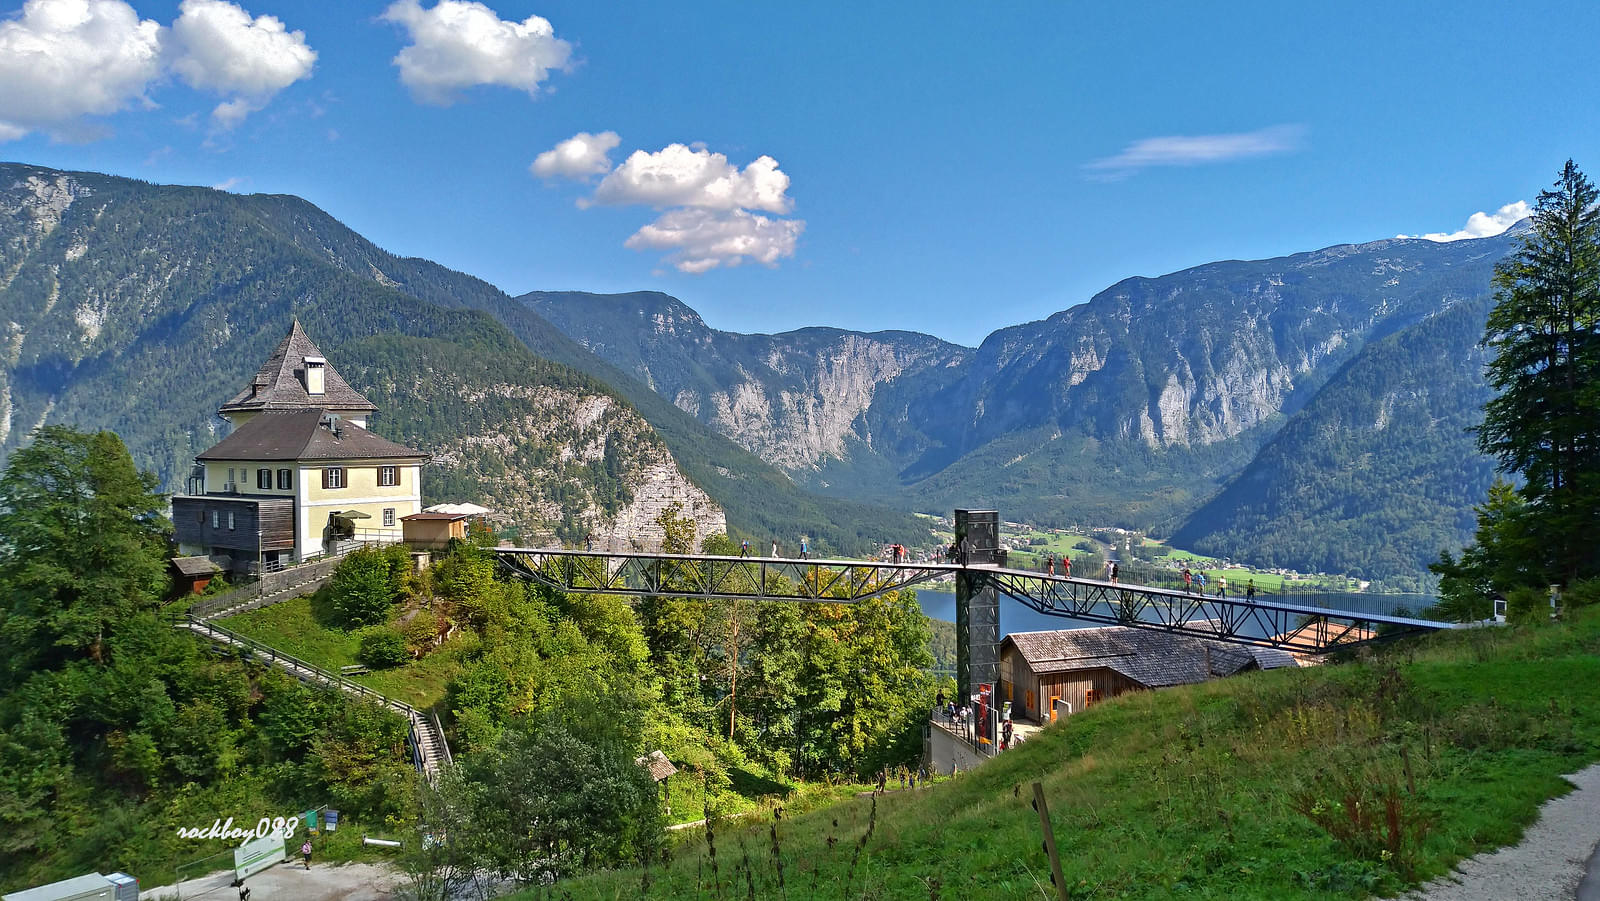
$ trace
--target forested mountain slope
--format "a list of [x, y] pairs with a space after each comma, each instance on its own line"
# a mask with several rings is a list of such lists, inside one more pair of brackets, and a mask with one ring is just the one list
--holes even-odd
[[[619, 510], [626, 530], [639, 511], [615, 468], [633, 455], [632, 477], [650, 496], [703, 505], [700, 488], [710, 492], [741, 533], [793, 542], [807, 533], [819, 547], [858, 552], [890, 537], [915, 534], [915, 518], [878, 507], [809, 494], [771, 466], [683, 413], [486, 282], [424, 260], [390, 255], [301, 198], [279, 195], [235, 195], [203, 188], [157, 186], [110, 176], [0, 164], [0, 315], [10, 353], [0, 372], [0, 453], [46, 419], [124, 431], [135, 457], [171, 481], [224, 425], [211, 415], [271, 350], [295, 312], [348, 376], [373, 379], [366, 393], [386, 408], [375, 429], [440, 451], [448, 466], [429, 482], [435, 492], [481, 490], [486, 497], [526, 509], [576, 535], [583, 514]], [[581, 428], [569, 413], [583, 405], [573, 397], [558, 412], [536, 387], [549, 379], [578, 381], [588, 393], [642, 413], [646, 423], [630, 422], [609, 459], [594, 438], [557, 433]], [[431, 396], [428, 380], [387, 356], [399, 347], [381, 342], [346, 349], [345, 342], [391, 334], [436, 340], [446, 326], [467, 336], [423, 357], [455, 403]], [[526, 481], [571, 439], [587, 446], [567, 462], [584, 470], [534, 492]], [[486, 428], [487, 418], [505, 416], [499, 424], [521, 436]], [[540, 414], [507, 407], [542, 406]], [[543, 374], [518, 377], [527, 366]]]
[[[9, 452], [44, 422], [114, 430], [124, 437], [139, 465], [154, 470], [169, 487], [180, 484], [195, 454], [216, 441], [227, 427], [214, 410], [248, 381], [297, 316], [344, 373], [381, 407], [374, 430], [435, 454], [425, 480], [425, 501], [482, 499], [537, 533], [581, 536], [585, 530], [632, 539], [639, 508], [675, 498], [717, 525], [721, 512], [681, 473], [667, 448], [632, 407], [591, 376], [537, 357], [491, 316], [452, 303], [453, 309], [403, 292], [383, 270], [330, 263], [341, 239], [376, 262], [381, 254], [343, 229], [309, 230], [308, 205], [292, 198], [240, 197], [204, 188], [158, 187], [124, 179], [9, 164], [0, 168], [0, 326], [6, 330], [6, 354], [0, 365], [0, 448]], [[448, 301], [448, 291], [398, 266], [418, 294]]]
[[1175, 534], [1172, 541], [1207, 553], [1228, 554], [1263, 565], [1314, 571], [1340, 571], [1391, 582], [1416, 574], [1443, 549], [1459, 547], [1474, 527], [1473, 505], [1485, 497], [1495, 469], [1492, 460], [1479, 454], [1470, 428], [1482, 420], [1482, 406], [1491, 393], [1482, 376], [1487, 354], [1478, 346], [1489, 307], [1487, 298], [1459, 304], [1368, 346], [1337, 373], [1218, 496], [1195, 513]]

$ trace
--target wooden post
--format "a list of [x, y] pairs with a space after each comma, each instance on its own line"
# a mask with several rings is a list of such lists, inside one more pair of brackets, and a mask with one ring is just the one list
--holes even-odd
[[1068, 894], [1048, 812], [1046, 800], [1041, 782], [1033, 782], [1032, 787], [1034, 796], [1033, 805], [1039, 816], [1044, 839], [1043, 846], [1049, 858], [1051, 869], [1051, 879], [1060, 901], [1068, 901]]

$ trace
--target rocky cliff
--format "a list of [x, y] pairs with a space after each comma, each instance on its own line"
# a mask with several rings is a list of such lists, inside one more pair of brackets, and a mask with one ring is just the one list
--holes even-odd
[[908, 433], [900, 416], [886, 410], [885, 400], [912, 384], [921, 392], [936, 390], [963, 367], [971, 351], [925, 335], [908, 332], [861, 333], [829, 328], [811, 328], [774, 335], [746, 335], [712, 329], [691, 309], [677, 299], [655, 292], [603, 295], [574, 292], [534, 292], [517, 298], [598, 356], [632, 374], [686, 412], [803, 481], [814, 481], [824, 466], [853, 463], [856, 456], [901, 456]]

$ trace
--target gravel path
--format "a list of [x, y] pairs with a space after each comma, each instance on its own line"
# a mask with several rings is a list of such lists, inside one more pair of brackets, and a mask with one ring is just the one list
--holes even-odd
[[[250, 876], [247, 883], [252, 889], [251, 901], [391, 901], [404, 878], [388, 863], [313, 864], [309, 870], [303, 869], [297, 860], [291, 860]], [[235, 901], [238, 890], [232, 886], [232, 872], [221, 872], [183, 883], [181, 897], [185, 901]], [[164, 901], [178, 897], [175, 887], [167, 886], [140, 892], [141, 901]]]
[[[1578, 790], [1544, 803], [1537, 822], [1526, 831], [1520, 844], [1481, 854], [1462, 862], [1455, 873], [1433, 881], [1404, 897], [1412, 901], [1552, 901], [1578, 898], [1579, 885], [1600, 841], [1600, 763], [1566, 777]], [[1584, 887], [1585, 901], [1599, 888], [1592, 878]]]

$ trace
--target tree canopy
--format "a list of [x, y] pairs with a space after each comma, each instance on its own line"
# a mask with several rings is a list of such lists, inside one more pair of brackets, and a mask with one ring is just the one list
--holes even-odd
[[1487, 367], [1489, 384], [1498, 393], [1485, 404], [1483, 422], [1477, 430], [1479, 448], [1496, 459], [1502, 471], [1520, 480], [1520, 485], [1498, 482], [1478, 511], [1476, 539], [1457, 557], [1446, 552], [1431, 568], [1441, 576], [1441, 613], [1462, 619], [1487, 617], [1494, 596], [1534, 607], [1553, 585], [1577, 598], [1591, 596], [1583, 584], [1600, 576], [1600, 546], [1592, 540], [1600, 523], [1600, 300], [1600, 193], [1570, 159], [1551, 190], [1541, 192], [1528, 230], [1518, 250], [1497, 266], [1495, 305], [1488, 318], [1482, 345], [1494, 354]]

